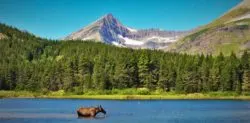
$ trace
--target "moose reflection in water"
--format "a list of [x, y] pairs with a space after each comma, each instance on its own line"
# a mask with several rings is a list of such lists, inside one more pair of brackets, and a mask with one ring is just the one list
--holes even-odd
[[82, 118], [80, 117], [87, 118], [95, 118], [97, 114], [101, 112], [106, 116], [106, 112], [102, 107], [100, 104], [99, 106], [95, 107], [80, 107], [77, 111], [78, 117], [79, 117]]

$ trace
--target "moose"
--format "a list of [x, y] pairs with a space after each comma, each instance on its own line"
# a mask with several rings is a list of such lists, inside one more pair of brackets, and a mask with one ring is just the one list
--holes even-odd
[[105, 115], [106, 115], [106, 111], [103, 109], [101, 105], [100, 105], [96, 107], [80, 107], [77, 111], [78, 117], [88, 118], [92, 118], [96, 117], [97, 114], [101, 112]]

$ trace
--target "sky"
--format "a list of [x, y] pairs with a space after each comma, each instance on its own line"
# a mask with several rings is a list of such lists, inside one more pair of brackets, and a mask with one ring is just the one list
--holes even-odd
[[71, 33], [76, 31], [86, 26], [106, 14], [110, 13], [126, 26], [138, 29], [157, 28], [167, 30], [189, 30], [208, 23], [219, 17], [239, 3], [242, 0], [0, 0], [0, 22], [7, 24], [32, 33], [38, 36], [51, 39], [59, 39], [65, 37]]

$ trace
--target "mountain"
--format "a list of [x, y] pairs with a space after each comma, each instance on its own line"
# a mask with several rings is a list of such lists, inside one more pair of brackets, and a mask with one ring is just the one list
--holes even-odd
[[184, 35], [188, 33], [189, 32], [173, 31], [165, 31], [158, 29], [149, 29], [139, 30], [130, 28], [125, 26], [120, 22], [111, 14], [107, 14], [88, 26], [78, 31], [71, 34], [64, 39], [67, 40], [77, 40], [75, 39], [84, 40], [94, 40], [103, 42], [108, 44], [112, 44], [117, 46], [135, 48], [148, 48], [157, 49], [166, 48], [170, 43], [174, 42]]
[[222, 16], [216, 20], [211, 23], [200, 28], [193, 32], [176, 42], [172, 44], [167, 49], [167, 51], [171, 51], [178, 52], [193, 54], [200, 53], [209, 54], [213, 54], [217, 55], [221, 52], [227, 55], [231, 54], [232, 51], [240, 54], [245, 50], [250, 48], [250, 0], [245, 0], [240, 3], [240, 4], [233, 8]]

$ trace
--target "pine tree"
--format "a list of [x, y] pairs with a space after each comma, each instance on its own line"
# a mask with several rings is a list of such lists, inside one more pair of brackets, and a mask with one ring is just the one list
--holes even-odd
[[138, 72], [140, 84], [142, 84], [145, 86], [143, 87], [149, 88], [150, 86], [149, 67], [150, 62], [148, 54], [145, 52], [143, 52], [140, 57], [138, 63], [138, 67], [139, 71]]
[[241, 63], [244, 70], [249, 68], [249, 55], [247, 51], [244, 51], [244, 52], [241, 58]]
[[165, 59], [163, 58], [161, 58], [160, 63], [159, 78], [158, 84], [158, 88], [159, 88], [163, 90], [170, 90], [170, 83], [168, 77], [170, 73], [168, 67], [168, 65]]
[[207, 57], [203, 60], [202, 65], [200, 69], [201, 73], [201, 84], [202, 88], [201, 90], [205, 92], [206, 92], [210, 91], [211, 83], [209, 81], [209, 74], [210, 76], [209, 70], [210, 66], [209, 65], [209, 56], [205, 56]]
[[90, 60], [83, 56], [82, 56], [80, 60], [79, 69], [80, 88], [81, 92], [84, 92], [84, 89], [91, 89], [92, 80], [93, 68], [93, 64]]
[[246, 92], [250, 91], [250, 70], [246, 70], [245, 69], [243, 78], [242, 89], [244, 91], [248, 91]]
[[210, 69], [209, 74], [210, 72], [209, 79], [209, 83], [211, 83], [211, 87], [212, 85], [211, 90], [212, 91], [218, 91], [220, 84], [220, 69], [218, 65], [216, 64], [218, 63], [214, 63], [213, 67]]
[[105, 71], [105, 61], [103, 57], [104, 56], [97, 56], [95, 59], [94, 63], [93, 76], [93, 88], [102, 90], [106, 88]]

